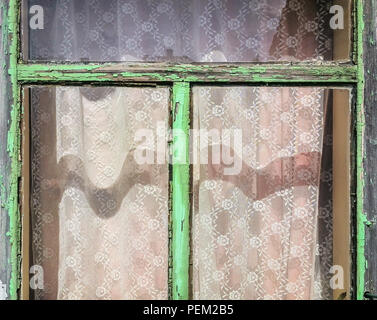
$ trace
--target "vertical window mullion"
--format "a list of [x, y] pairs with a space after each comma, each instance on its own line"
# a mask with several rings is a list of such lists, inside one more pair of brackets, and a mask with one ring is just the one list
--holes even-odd
[[190, 252], [189, 245], [189, 227], [190, 199], [189, 195], [190, 189], [189, 141], [190, 117], [190, 84], [185, 82], [181, 83], [180, 82], [173, 85], [172, 108], [173, 132], [172, 159], [172, 241], [171, 245], [172, 255], [172, 296], [173, 300], [187, 300], [189, 297], [189, 256]]

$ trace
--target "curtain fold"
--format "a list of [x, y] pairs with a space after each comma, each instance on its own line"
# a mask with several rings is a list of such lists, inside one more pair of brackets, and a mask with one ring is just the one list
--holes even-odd
[[[326, 114], [326, 89], [316, 88], [198, 87], [193, 88], [194, 128], [209, 131], [242, 128], [242, 151], [233, 152], [234, 156], [242, 159], [242, 170], [238, 175], [224, 175], [225, 164], [215, 165], [209, 161], [208, 165], [194, 165], [193, 218], [192, 234], [193, 240], [193, 290], [195, 299], [330, 299], [332, 293], [329, 284], [332, 257], [331, 202], [331, 181], [321, 176], [321, 166], [326, 169], [332, 165], [326, 154], [326, 164], [321, 164]], [[213, 147], [218, 141], [209, 140], [196, 142], [197, 155], [213, 151]], [[208, 144], [210, 149], [201, 148]], [[326, 209], [319, 206], [326, 204]]]
[[167, 299], [168, 239], [168, 171], [167, 164], [156, 166], [140, 165], [135, 162], [134, 152], [138, 144], [134, 138], [138, 129], [149, 130], [156, 134], [158, 124], [164, 123], [167, 127], [170, 94], [168, 88], [97, 88], [57, 87], [55, 88], [32, 88], [32, 204], [31, 208], [33, 237], [32, 249], [33, 263], [43, 267], [45, 276], [45, 289], [34, 292], [36, 299]]

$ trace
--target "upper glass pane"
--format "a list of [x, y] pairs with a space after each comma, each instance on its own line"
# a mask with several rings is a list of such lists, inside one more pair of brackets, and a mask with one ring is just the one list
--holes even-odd
[[26, 29], [23, 49], [25, 59], [36, 60], [80, 61], [158, 61], [181, 62], [249, 62], [276, 61], [331, 60], [348, 59], [350, 50], [350, 1], [304, 0], [175, 0], [27, 0], [23, 16]]

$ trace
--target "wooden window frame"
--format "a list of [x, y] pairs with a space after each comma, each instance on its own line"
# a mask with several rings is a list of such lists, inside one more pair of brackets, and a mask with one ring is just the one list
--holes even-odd
[[[182, 128], [188, 138], [190, 122], [190, 89], [193, 84], [224, 83], [255, 85], [353, 87], [356, 91], [356, 114], [353, 124], [356, 132], [355, 143], [355, 217], [356, 241], [354, 298], [362, 300], [366, 290], [373, 291], [368, 287], [369, 279], [377, 276], [371, 276], [367, 267], [366, 246], [376, 249], [376, 245], [366, 245], [366, 228], [372, 224], [372, 219], [377, 214], [365, 212], [364, 197], [366, 179], [370, 176], [370, 172], [365, 172], [365, 151], [369, 146], [365, 140], [365, 109], [370, 108], [374, 100], [368, 100], [368, 105], [364, 104], [365, 89], [377, 84], [365, 71], [364, 57], [376, 52], [376, 48], [369, 48], [364, 39], [376, 29], [364, 24], [364, 18], [373, 21], [372, 13], [363, 10], [374, 8], [375, 0], [353, 0], [353, 41], [352, 58], [350, 62], [301, 62], [201, 64], [141, 63], [38, 63], [21, 61], [21, 30], [20, 26], [21, 0], [10, 0], [5, 8], [6, 32], [9, 50], [8, 72], [11, 85], [10, 125], [8, 133], [8, 152], [11, 160], [9, 196], [7, 200], [9, 218], [10, 258], [11, 274], [9, 286], [11, 300], [20, 298], [22, 247], [22, 218], [23, 212], [20, 203], [23, 196], [22, 189], [22, 172], [29, 169], [22, 163], [22, 134], [21, 125], [23, 116], [22, 99], [23, 88], [30, 85], [121, 85], [126, 83], [137, 84], [169, 84], [172, 88], [172, 113], [176, 112], [172, 128]], [[190, 184], [190, 169], [188, 164], [173, 164], [171, 225], [172, 229], [171, 253], [171, 299], [189, 299], [189, 228], [190, 206], [189, 200]], [[187, 150], [180, 139], [173, 141], [175, 149], [181, 152]], [[373, 266], [372, 273], [377, 270], [377, 262]], [[363, 53], [366, 46], [367, 52]]]

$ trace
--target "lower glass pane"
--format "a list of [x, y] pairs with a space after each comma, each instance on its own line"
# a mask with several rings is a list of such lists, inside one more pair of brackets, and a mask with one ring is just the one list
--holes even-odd
[[170, 93], [169, 88], [155, 88], [31, 87], [30, 92], [31, 111], [30, 115], [31, 131], [31, 200], [30, 204], [31, 218], [30, 228], [31, 238], [30, 266], [43, 272], [43, 283], [37, 284], [33, 278], [30, 297], [37, 299], [168, 299], [168, 165], [141, 165], [135, 162], [134, 152], [136, 147], [135, 136], [139, 130], [157, 130], [157, 125], [168, 125]]
[[192, 269], [193, 299], [337, 299], [350, 297], [349, 283], [350, 267], [350, 155], [350, 111], [348, 90], [318, 88], [256, 87], [193, 87], [194, 130], [200, 130], [193, 140], [193, 168]]

